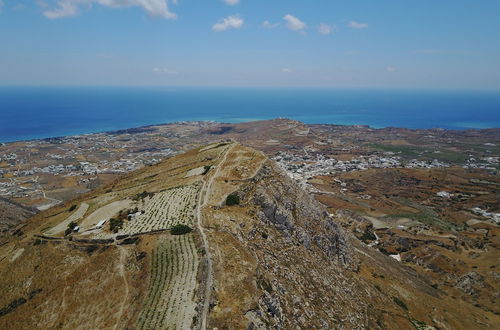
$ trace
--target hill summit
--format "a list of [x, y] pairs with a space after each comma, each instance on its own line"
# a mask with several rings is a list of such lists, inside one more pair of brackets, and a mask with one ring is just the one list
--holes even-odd
[[487, 315], [480, 309], [442, 294], [414, 271], [360, 242], [337, 224], [337, 217], [350, 217], [346, 214], [333, 215], [289, 178], [276, 164], [260, 152], [230, 141], [223, 141], [201, 147], [131, 173], [108, 185], [38, 214], [18, 227], [16, 235], [0, 248], [0, 328], [30, 329], [36, 328], [91, 329], [314, 329], [353, 328], [394, 329], [431, 328], [452, 329], [492, 328], [500, 320], [495, 314]]

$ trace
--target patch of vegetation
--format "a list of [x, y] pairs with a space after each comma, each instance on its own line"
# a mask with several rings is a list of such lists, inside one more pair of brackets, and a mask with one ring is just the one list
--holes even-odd
[[233, 194], [228, 195], [226, 199], [226, 205], [228, 206], [239, 205], [240, 203], [240, 197], [235, 193], [231, 193]]
[[69, 223], [67, 229], [65, 231], [64, 235], [66, 236], [72, 233], [77, 226], [77, 223], [72, 221], [72, 222]]
[[130, 237], [125, 239], [121, 242], [117, 244], [119, 245], [126, 245], [137, 244], [140, 240], [140, 238], [138, 237]]
[[32, 291], [28, 294], [28, 299], [30, 300], [32, 299], [37, 295], [43, 291], [43, 289], [41, 288], [37, 289], [36, 289]]
[[366, 228], [366, 229], [360, 239], [366, 244], [370, 243], [371, 241], [375, 241], [376, 239], [376, 237], [374, 233], [369, 229], [371, 228]]
[[24, 298], [20, 298], [10, 302], [8, 305], [3, 308], [0, 309], [0, 316], [3, 316], [13, 311], [20, 306], [27, 302], [28, 301]]
[[182, 224], [177, 224], [171, 228], [170, 233], [173, 235], [181, 235], [186, 234], [192, 231], [192, 227], [191, 229], [189, 226]]
[[138, 213], [139, 211], [138, 207], [133, 208], [135, 209], [124, 209], [119, 211], [118, 215], [118, 219], [124, 220], [128, 220], [128, 216], [134, 214]]
[[109, 222], [110, 226], [110, 230], [114, 233], [116, 233], [121, 229], [123, 228], [124, 221], [121, 219], [111, 218]]
[[400, 298], [396, 297], [393, 297], [393, 301], [398, 305], [405, 310], [408, 310], [408, 308], [404, 301], [403, 302]]
[[398, 218], [408, 218], [434, 227], [440, 229], [447, 231], [452, 231], [457, 230], [457, 225], [440, 218], [439, 214], [435, 212], [432, 208], [426, 207], [415, 202], [404, 198], [395, 198], [396, 201], [402, 204], [416, 209], [421, 212], [415, 213], [402, 213], [383, 217], [387, 220]]
[[204, 173], [203, 171], [202, 175], [206, 175], [208, 173], [212, 166], [210, 165], [205, 165], [204, 168]]
[[432, 160], [436, 159], [440, 161], [448, 162], [453, 163], [464, 163], [467, 159], [467, 155], [462, 153], [449, 150], [438, 150], [441, 152], [435, 153], [434, 152], [430, 153], [429, 150], [433, 148], [424, 148], [419, 146], [405, 145], [390, 145], [374, 143], [367, 144], [367, 146], [373, 149], [379, 150], [387, 152], [393, 152], [405, 158], [414, 158], [422, 160]]
[[132, 197], [133, 200], [136, 201], [145, 199], [146, 197], [150, 197], [154, 196], [154, 193], [152, 192], [143, 191], [142, 193], [139, 193]]
[[457, 152], [445, 150], [438, 153], [433, 153], [431, 158], [446, 162], [453, 163], [457, 163], [461, 164], [465, 162], [468, 158], [465, 154]]
[[68, 209], [68, 212], [71, 212], [75, 210], [77, 206], [78, 205], [74, 204]]
[[400, 145], [396, 146], [392, 145], [388, 145], [373, 143], [367, 145], [368, 147], [379, 150], [389, 152], [393, 152], [405, 157], [410, 158], [415, 158], [420, 156], [423, 151], [419, 148], [414, 146]]

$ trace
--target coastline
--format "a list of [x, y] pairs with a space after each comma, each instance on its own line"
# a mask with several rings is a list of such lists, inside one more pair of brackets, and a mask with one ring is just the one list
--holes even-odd
[[273, 118], [255, 118], [248, 120], [220, 121], [216, 120], [186, 120], [160, 123], [129, 127], [118, 127], [105, 130], [88, 131], [77, 131], [61, 135], [41, 135], [12, 140], [0, 140], [0, 145], [21, 142], [64, 139], [69, 138], [77, 138], [85, 136], [98, 135], [133, 134], [137, 134], [147, 132], [148, 128], [172, 125], [193, 124], [208, 125], [213, 124], [222, 125], [226, 124], [228, 125], [242, 123], [248, 123], [281, 119], [293, 120], [308, 125], [321, 125], [345, 127], [363, 127], [377, 130], [390, 129], [401, 129], [413, 131], [479, 131], [500, 129], [500, 126], [496, 127], [480, 127], [449, 128], [439, 127], [417, 128], [411, 128], [400, 126], [385, 126], [383, 127], [360, 123], [350, 124], [336, 123], [318, 122], [310, 123], [292, 118], [277, 117]]
[[288, 118], [310, 124], [367, 125], [373, 128], [393, 127], [415, 129], [441, 128], [450, 130], [482, 129], [500, 127], [500, 92], [486, 91], [392, 90], [368, 89], [299, 89], [287, 88], [265, 89], [237, 88], [124, 88], [75, 87], [71, 88], [55, 87], [13, 87], [0, 89], [0, 108], [2, 112], [0, 119], [0, 142], [14, 142], [62, 136], [103, 133], [110, 131], [185, 121], [215, 121], [225, 123], [237, 123], [278, 118]]

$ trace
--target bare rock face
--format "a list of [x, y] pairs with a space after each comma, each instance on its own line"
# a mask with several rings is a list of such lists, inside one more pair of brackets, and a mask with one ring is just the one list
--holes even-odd
[[257, 217], [266, 224], [271, 224], [293, 243], [298, 243], [310, 250], [313, 243], [321, 249], [330, 260], [337, 261], [346, 266], [350, 265], [352, 261], [352, 256], [346, 236], [343, 230], [338, 224], [331, 220], [323, 206], [300, 188], [279, 168], [271, 162], [267, 162], [254, 179], [256, 186], [253, 202], [262, 208]]
[[479, 274], [476, 272], [470, 272], [459, 278], [455, 286], [457, 288], [470, 295], [474, 295], [478, 292], [477, 291], [476, 287], [481, 287], [482, 289], [485, 285], [484, 284], [484, 277]]
[[[216, 306], [211, 316], [211, 327], [224, 328], [235, 324], [248, 329], [334, 328], [337, 323], [353, 328], [367, 326], [366, 318], [367, 304], [363, 302], [352, 305], [353, 296], [357, 302], [368, 289], [364, 283], [351, 279], [358, 264], [350, 239], [341, 227], [330, 218], [325, 208], [304, 191], [271, 160], [265, 160], [255, 175], [241, 183], [236, 192], [240, 200], [240, 206], [218, 207], [211, 210], [212, 223], [211, 228], [218, 228], [212, 235], [216, 269], [221, 269], [216, 275]], [[229, 273], [236, 270], [245, 280], [237, 284]]]

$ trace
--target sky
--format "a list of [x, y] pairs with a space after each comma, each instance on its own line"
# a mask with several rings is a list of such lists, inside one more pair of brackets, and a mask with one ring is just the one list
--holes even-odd
[[107, 0], [0, 0], [0, 85], [11, 85], [210, 86], [377, 88], [411, 88], [500, 89], [500, 0], [431, 0], [413, 1], [391, 0]]

